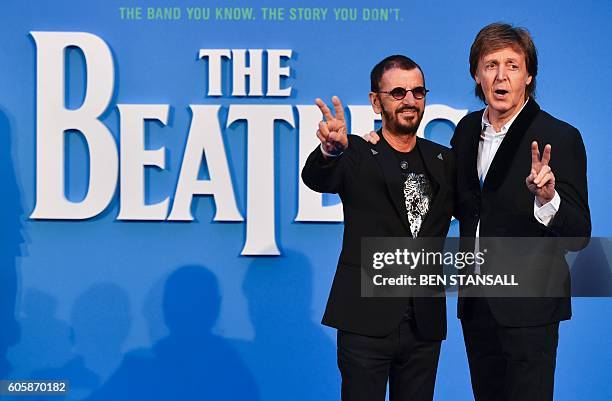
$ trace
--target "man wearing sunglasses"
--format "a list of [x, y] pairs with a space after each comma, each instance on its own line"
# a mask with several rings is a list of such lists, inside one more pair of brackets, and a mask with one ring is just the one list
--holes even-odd
[[342, 249], [322, 324], [337, 328], [338, 364], [342, 378], [342, 400], [384, 401], [388, 382], [391, 400], [432, 401], [441, 341], [446, 337], [446, 310], [444, 297], [367, 298], [361, 296], [360, 271], [362, 237], [446, 237], [453, 209], [454, 162], [450, 149], [415, 136], [423, 116], [427, 91], [422, 71], [416, 63], [405, 56], [395, 55], [383, 60], [372, 69], [370, 100], [374, 111], [382, 116], [382, 127], [379, 131], [380, 141], [376, 144], [369, 143], [358, 136], [348, 135], [342, 104], [337, 97], [332, 98], [335, 116], [321, 99], [315, 100], [325, 118], [316, 134], [321, 143], [310, 155], [302, 172], [302, 177], [306, 185], [318, 192], [338, 193], [342, 199], [345, 225]]

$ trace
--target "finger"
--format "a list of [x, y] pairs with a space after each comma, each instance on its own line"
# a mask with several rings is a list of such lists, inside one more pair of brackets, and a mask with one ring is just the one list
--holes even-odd
[[550, 173], [552, 178], [548, 181], [548, 185], [552, 185], [553, 190], [554, 189], [555, 181], [555, 177], [553, 172], [551, 171]]
[[317, 130], [316, 135], [319, 140], [323, 143], [325, 144], [327, 141], [327, 140], [322, 134], [320, 130]]
[[533, 182], [535, 179], [537, 175], [535, 170], [533, 168], [530, 173], [526, 178], [526, 181], [528, 185], [533, 184]]
[[345, 123], [336, 118], [336, 119], [333, 120], [326, 123], [327, 127], [330, 132], [343, 132], [343, 127], [345, 127]]
[[548, 165], [551, 158], [551, 148], [552, 148], [550, 144], [547, 144], [544, 149], [543, 151], [541, 163], [544, 165]]
[[329, 136], [329, 131], [328, 127], [326, 123], [322, 121], [320, 121], [319, 124], [319, 130], [323, 137], [327, 140], [327, 139]]
[[540, 180], [547, 174], [551, 171], [550, 167], [548, 166], [542, 166], [542, 167], [534, 179], [534, 182], [536, 185], [540, 183]]
[[320, 98], [315, 99], [316, 106], [318, 106], [324, 117], [327, 121], [329, 121], [333, 119], [333, 117], [329, 108]]
[[344, 121], [345, 121], [344, 111], [342, 103], [340, 100], [337, 96], [332, 96], [332, 101], [335, 113], [337, 119]]
[[376, 144], [379, 142], [380, 138], [376, 132], [374, 131], [368, 132], [370, 133], [365, 134], [363, 138], [368, 142], [375, 145]]
[[542, 187], [549, 187], [553, 189], [554, 189], [555, 181], [555, 177], [553, 172], [551, 170], [547, 175], [546, 180], [543, 180], [542, 185]]
[[552, 181], [554, 184], [554, 178], [553, 174], [549, 172], [540, 180], [539, 184], [537, 184], [538, 188], [542, 188], [543, 187], [548, 183]]
[[533, 141], [531, 145], [532, 166], [534, 166], [539, 165], [540, 161], [540, 154], [538, 145], [536, 141]]
[[551, 170], [549, 166], [545, 165], [543, 165], [537, 176], [534, 180], [534, 183], [539, 186], [541, 182], [541, 181], [545, 176], [551, 172]]

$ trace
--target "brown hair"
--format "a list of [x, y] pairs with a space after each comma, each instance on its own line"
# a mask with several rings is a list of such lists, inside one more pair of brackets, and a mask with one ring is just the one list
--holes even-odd
[[[535, 97], [536, 81], [538, 66], [537, 51], [530, 34], [525, 28], [519, 27], [514, 27], [509, 24], [499, 22], [490, 24], [481, 29], [474, 40], [470, 50], [469, 63], [470, 61], [470, 75], [474, 78], [481, 58], [490, 53], [507, 47], [511, 47], [518, 51], [522, 52], [525, 58], [526, 66], [528, 74], [533, 78], [530, 83], [526, 88], [526, 96]], [[485, 97], [480, 84], [476, 84], [475, 89], [475, 95], [485, 102]]]

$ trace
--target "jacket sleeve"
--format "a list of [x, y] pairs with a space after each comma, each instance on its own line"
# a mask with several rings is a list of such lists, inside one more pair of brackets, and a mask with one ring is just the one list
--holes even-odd
[[449, 188], [449, 191], [451, 191], [452, 197], [452, 215], [457, 219], [457, 196], [456, 192], [457, 188], [457, 175], [456, 156], [454, 151], [452, 148], [447, 151], [445, 156], [447, 160], [447, 176]]
[[320, 146], [317, 146], [309, 156], [302, 171], [301, 176], [304, 183], [311, 189], [320, 193], [341, 193], [346, 179], [346, 175], [352, 171], [357, 171], [360, 159], [358, 145], [356, 142], [362, 139], [353, 135], [348, 135], [348, 141], [349, 145], [345, 151], [338, 157], [326, 159], [321, 151]]
[[[576, 250], [584, 248], [588, 243], [591, 233], [591, 225], [590, 212], [588, 204], [587, 173], [587, 164], [585, 148], [579, 130], [572, 129], [562, 144], [563, 148], [558, 153], [559, 158], [552, 169], [555, 176], [555, 188], [561, 199], [559, 210], [555, 215], [548, 228], [555, 236], [583, 238], [580, 241], [571, 241], [576, 244], [569, 249]], [[551, 157], [557, 156], [553, 147]]]

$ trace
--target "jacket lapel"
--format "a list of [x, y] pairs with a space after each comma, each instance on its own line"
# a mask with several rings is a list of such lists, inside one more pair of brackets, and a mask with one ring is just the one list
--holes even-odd
[[[509, 169], [509, 167], [517, 152], [521, 142], [527, 130], [533, 121], [540, 109], [539, 105], [531, 97], [528, 102], [512, 124], [501, 144], [493, 159], [483, 185], [483, 189], [497, 189], [504, 179]], [[474, 148], [478, 150], [478, 144]]]
[[485, 108], [477, 114], [478, 118], [473, 120], [473, 126], [468, 126], [467, 131], [470, 135], [468, 139], [467, 145], [462, 152], [455, 152], [457, 165], [457, 169], [462, 168], [462, 171], [467, 172], [470, 186], [473, 189], [481, 191], [478, 173], [477, 163], [479, 143], [482, 130], [481, 121]]
[[432, 192], [432, 200], [428, 211], [419, 231], [419, 237], [429, 236], [429, 228], [428, 221], [432, 221], [429, 216], [436, 214], [440, 206], [440, 202], [445, 198], [447, 187], [445, 184], [443, 155], [433, 147], [431, 143], [422, 139], [417, 136], [417, 148], [423, 161], [426, 170], [431, 180]]

